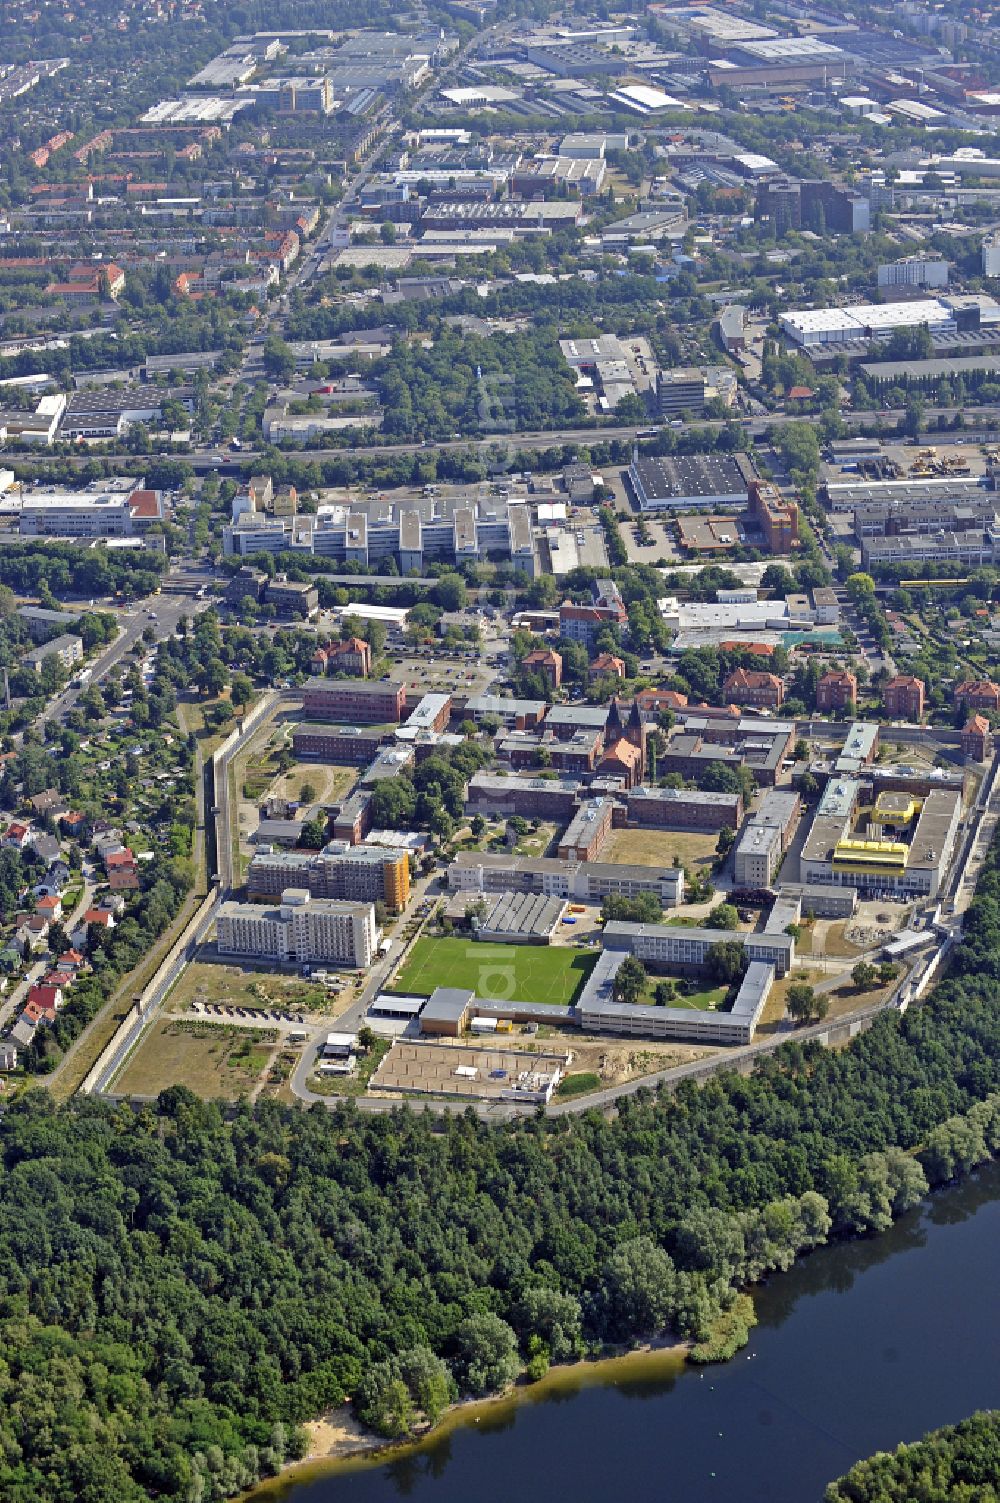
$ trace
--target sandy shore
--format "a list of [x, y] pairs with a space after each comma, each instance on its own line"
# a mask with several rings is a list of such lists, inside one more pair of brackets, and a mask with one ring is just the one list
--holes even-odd
[[539, 1382], [532, 1384], [521, 1382], [508, 1392], [481, 1399], [462, 1399], [448, 1406], [436, 1425], [401, 1440], [388, 1440], [369, 1431], [355, 1418], [347, 1405], [332, 1409], [303, 1426], [310, 1440], [305, 1457], [285, 1468], [286, 1473], [315, 1462], [335, 1462], [380, 1451], [406, 1449], [476, 1414], [486, 1414], [491, 1409], [518, 1403], [543, 1401], [554, 1392], [611, 1382], [617, 1378], [629, 1376], [629, 1368], [640, 1364], [636, 1360], [668, 1352], [685, 1358], [690, 1349], [690, 1343], [667, 1338], [658, 1338], [633, 1348], [600, 1358], [553, 1366]]
[[322, 1460], [337, 1460], [386, 1446], [385, 1439], [374, 1434], [359, 1423], [347, 1407], [341, 1407], [328, 1411], [317, 1419], [305, 1423], [303, 1427], [309, 1438], [308, 1449], [300, 1464]]

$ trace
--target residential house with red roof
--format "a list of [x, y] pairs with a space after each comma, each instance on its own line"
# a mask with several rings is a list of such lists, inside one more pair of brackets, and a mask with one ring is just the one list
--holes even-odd
[[613, 677], [623, 681], [626, 675], [624, 659], [608, 652], [601, 652], [589, 666], [589, 675], [591, 679], [603, 677]]
[[62, 917], [63, 909], [61, 898], [55, 894], [47, 894], [39, 899], [36, 905], [36, 913], [51, 922], [57, 921]]
[[539, 673], [551, 690], [557, 689], [562, 681], [563, 660], [561, 654], [549, 647], [535, 649], [526, 655], [521, 665], [530, 672]]
[[118, 851], [110, 852], [105, 858], [105, 867], [112, 891], [127, 891], [139, 889], [138, 867], [135, 854], [128, 848]]

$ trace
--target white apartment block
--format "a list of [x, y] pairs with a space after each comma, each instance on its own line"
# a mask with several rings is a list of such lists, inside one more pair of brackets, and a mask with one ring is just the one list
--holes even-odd
[[334, 963], [363, 968], [369, 966], [376, 951], [378, 936], [372, 903], [312, 898], [306, 889], [285, 889], [278, 909], [231, 902], [220, 905], [216, 923], [219, 954], [297, 964]]
[[946, 288], [948, 284], [949, 266], [947, 260], [918, 257], [911, 257], [896, 262], [879, 265], [877, 272], [877, 285], [881, 289], [903, 286]]

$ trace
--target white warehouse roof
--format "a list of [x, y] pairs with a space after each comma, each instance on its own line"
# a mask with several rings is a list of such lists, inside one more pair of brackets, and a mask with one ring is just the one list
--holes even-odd
[[954, 313], [943, 301], [936, 299], [920, 299], [915, 301], [857, 305], [849, 308], [836, 308], [797, 310], [780, 315], [780, 322], [786, 333], [799, 344], [831, 343], [865, 338], [898, 328], [931, 325], [947, 330], [954, 327]]

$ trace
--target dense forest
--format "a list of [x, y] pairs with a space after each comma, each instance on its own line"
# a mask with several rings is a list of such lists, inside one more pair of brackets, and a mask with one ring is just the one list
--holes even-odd
[[981, 1412], [957, 1425], [936, 1430], [916, 1443], [900, 1446], [894, 1454], [881, 1453], [859, 1463], [826, 1490], [825, 1503], [995, 1503], [1000, 1497], [1000, 1411]]
[[935, 1184], [962, 1174], [1000, 1148], [1000, 851], [991, 854], [950, 976], [924, 1008], [886, 1016], [844, 1051], [788, 1045], [749, 1078], [724, 1075], [670, 1097], [644, 1093], [623, 1100], [612, 1123], [598, 1113], [490, 1127], [471, 1114], [441, 1120], [408, 1110], [371, 1118], [349, 1106], [296, 1111], [269, 1102], [225, 1112], [175, 1088], [141, 1111], [90, 1100], [58, 1109], [42, 1091], [25, 1094], [3, 1117], [0, 1187], [0, 1255], [8, 1272], [0, 1313], [0, 1496], [21, 1503], [134, 1503], [154, 1495], [194, 1503], [224, 1497], [276, 1467], [299, 1443], [298, 1422], [350, 1396], [363, 1419], [391, 1435], [436, 1412], [452, 1393], [482, 1394], [577, 1353], [667, 1330], [692, 1340], [700, 1358], [723, 1356], [744, 1340], [753, 1313], [740, 1289], [829, 1237], [880, 1231]]

